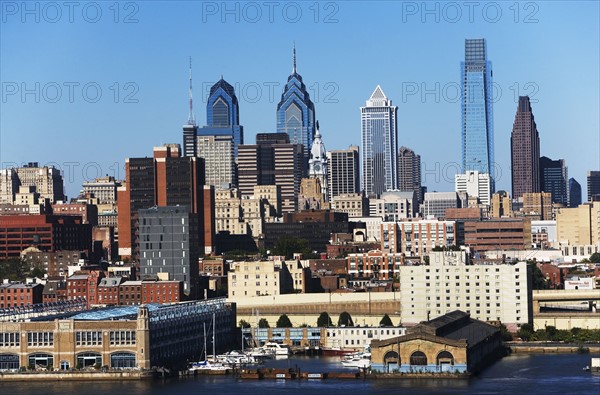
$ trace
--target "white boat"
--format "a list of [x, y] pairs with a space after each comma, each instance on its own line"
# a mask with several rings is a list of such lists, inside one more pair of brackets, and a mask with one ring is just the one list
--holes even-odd
[[210, 362], [207, 360], [199, 362], [194, 362], [188, 370], [192, 372], [196, 371], [200, 373], [226, 374], [232, 369], [228, 366], [218, 362]]
[[291, 352], [290, 348], [286, 345], [281, 344], [274, 342], [267, 342], [260, 348], [262, 349], [266, 352], [272, 354], [270, 355], [279, 356], [288, 356], [292, 353]]
[[217, 361], [226, 364], [244, 365], [245, 364], [253, 364], [257, 363], [256, 359], [254, 356], [239, 352], [234, 350], [222, 355], [217, 355]]
[[371, 365], [371, 360], [367, 358], [363, 358], [357, 357], [355, 358], [342, 360], [341, 362], [344, 367], [349, 367], [363, 369], [369, 368]]

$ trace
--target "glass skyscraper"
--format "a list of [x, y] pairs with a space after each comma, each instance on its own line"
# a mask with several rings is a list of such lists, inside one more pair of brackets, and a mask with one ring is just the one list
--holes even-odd
[[194, 122], [190, 121], [184, 127], [184, 156], [197, 156], [198, 152], [196, 136], [231, 136], [233, 140], [234, 150], [234, 156], [237, 157], [238, 146], [243, 143], [243, 126], [239, 125], [239, 111], [238, 100], [235, 94], [234, 88], [222, 78], [211, 87], [207, 103], [207, 125], [201, 128], [197, 128]]
[[379, 85], [378, 85], [364, 107], [361, 107], [362, 175], [362, 187], [368, 197], [374, 197], [384, 192], [397, 189], [397, 107], [392, 105], [392, 101], [387, 98]]
[[294, 46], [293, 57], [293, 65], [292, 74], [289, 76], [279, 103], [277, 107], [277, 133], [287, 133], [290, 138], [290, 144], [303, 144], [303, 173], [306, 174], [308, 167], [308, 162], [315, 132], [315, 110], [313, 102], [311, 101], [305, 85], [296, 70], [296, 53]]
[[462, 172], [473, 171], [490, 174], [492, 181], [492, 190], [494, 186], [494, 145], [492, 100], [493, 96], [492, 85], [492, 71], [491, 62], [487, 60], [486, 39], [465, 39], [465, 60], [461, 64], [461, 82], [463, 86], [461, 93], [462, 127]]

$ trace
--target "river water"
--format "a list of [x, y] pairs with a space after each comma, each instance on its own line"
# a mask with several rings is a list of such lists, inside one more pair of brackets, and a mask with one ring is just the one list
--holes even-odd
[[[0, 383], [0, 395], [54, 394], [69, 395], [115, 395], [119, 394], [136, 395], [169, 395], [230, 394], [261, 395], [286, 393], [311, 395], [330, 394], [342, 395], [353, 394], [418, 394], [555, 394], [600, 395], [600, 376], [583, 371], [583, 367], [590, 364], [591, 354], [513, 354], [497, 362], [479, 375], [468, 379], [448, 379], [442, 380], [428, 379], [376, 380], [267, 380], [241, 380], [227, 376], [204, 376], [158, 380], [109, 382]], [[337, 357], [294, 357], [287, 360], [269, 361], [267, 366], [280, 368], [297, 367], [308, 372], [352, 371], [341, 366]]]

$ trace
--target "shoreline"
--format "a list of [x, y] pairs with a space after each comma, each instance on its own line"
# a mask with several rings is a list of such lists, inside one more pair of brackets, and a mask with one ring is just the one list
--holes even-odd
[[0, 382], [44, 381], [122, 381], [143, 380], [155, 377], [153, 371], [125, 371], [121, 372], [48, 372], [6, 373], [0, 373]]
[[536, 343], [531, 343], [533, 342], [523, 344], [507, 342], [503, 345], [509, 349], [511, 353], [562, 353], [585, 354], [593, 354], [600, 353], [600, 344], [596, 343], [590, 344], [584, 344], [566, 343], [562, 344], [552, 343], [549, 344], [544, 342]]

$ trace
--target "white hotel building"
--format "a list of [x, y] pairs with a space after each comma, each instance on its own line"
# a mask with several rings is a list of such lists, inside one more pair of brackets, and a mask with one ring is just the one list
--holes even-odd
[[[532, 309], [531, 274], [526, 263], [522, 262], [512, 265], [507, 264], [497, 265], [456, 265], [444, 264], [445, 260], [432, 259], [431, 262], [442, 262], [442, 264], [400, 267], [401, 321], [403, 325], [409, 325], [432, 319], [455, 310], [460, 310], [470, 313], [472, 318], [484, 321], [499, 321], [507, 326], [508, 330], [517, 330], [520, 325], [533, 322]], [[437, 254], [448, 254], [448, 252]]]

